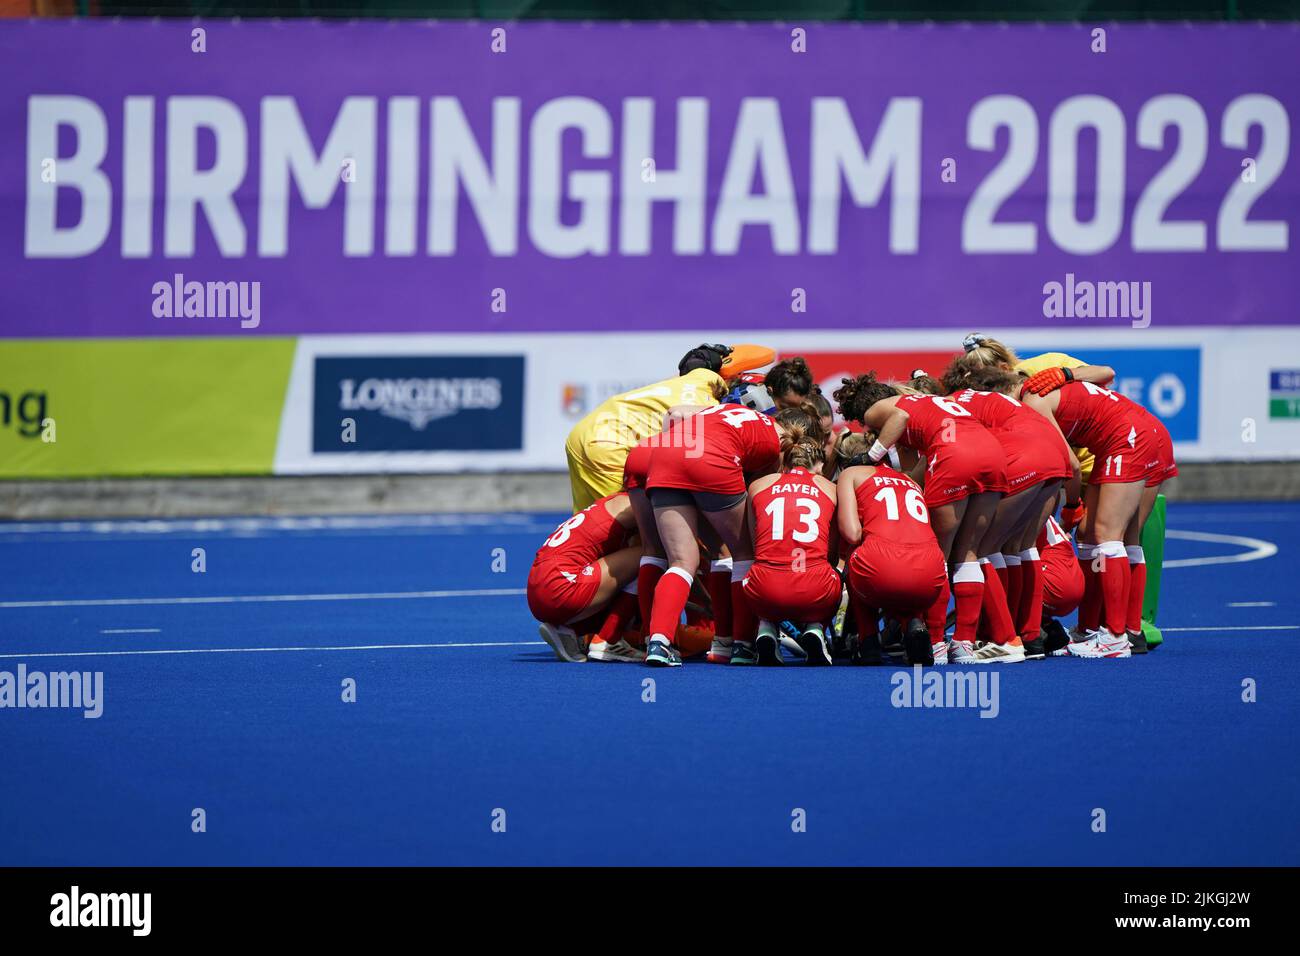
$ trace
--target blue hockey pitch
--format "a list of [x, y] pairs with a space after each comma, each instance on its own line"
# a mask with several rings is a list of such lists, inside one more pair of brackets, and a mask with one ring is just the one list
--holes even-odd
[[[1300, 776], [1296, 759], [1298, 595], [1295, 575], [1300, 504], [1171, 504], [1160, 620], [1167, 641], [1150, 655], [1122, 661], [1053, 660], [999, 667], [996, 719], [969, 708], [895, 708], [895, 668], [733, 669], [696, 663], [668, 672], [631, 665], [561, 665], [539, 639], [522, 593], [532, 554], [562, 515], [499, 515], [25, 524], [0, 525], [0, 671], [102, 671], [103, 716], [87, 720], [79, 710], [0, 709], [0, 865], [408, 864], [1293, 865], [1300, 863]], [[206, 572], [192, 571], [193, 549], [204, 548]], [[194, 809], [204, 810], [206, 832], [191, 830]], [[347, 678], [356, 682], [356, 702], [342, 701]], [[1242, 701], [1246, 679], [1254, 682], [1256, 702]]]

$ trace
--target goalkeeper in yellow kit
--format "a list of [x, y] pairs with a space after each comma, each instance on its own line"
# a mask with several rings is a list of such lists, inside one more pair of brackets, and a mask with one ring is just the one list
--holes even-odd
[[671, 408], [680, 407], [701, 409], [719, 404], [728, 391], [725, 378], [771, 363], [775, 351], [759, 346], [739, 345], [735, 347], [705, 344], [688, 351], [679, 363], [677, 376], [611, 397], [576, 424], [566, 440], [566, 456], [571, 483], [574, 512], [579, 512], [597, 500], [622, 489], [624, 467], [629, 451], [643, 439], [662, 430], [665, 413]]

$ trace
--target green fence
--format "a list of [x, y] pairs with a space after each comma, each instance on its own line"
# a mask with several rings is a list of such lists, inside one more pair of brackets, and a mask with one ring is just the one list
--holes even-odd
[[483, 0], [457, 3], [432, 0], [284, 0], [265, 2], [99, 2], [80, 0], [79, 7], [85, 12], [108, 16], [303, 17], [374, 17], [514, 19], [787, 20], [1017, 20], [1044, 21], [1300, 19], [1300, 0], [807, 0], [801, 3], [794, 0]]

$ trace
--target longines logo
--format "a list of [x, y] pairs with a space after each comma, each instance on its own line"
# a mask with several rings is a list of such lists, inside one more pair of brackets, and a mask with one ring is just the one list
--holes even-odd
[[502, 398], [502, 383], [498, 377], [483, 378], [444, 378], [366, 379], [358, 385], [354, 379], [344, 379], [338, 382], [341, 394], [339, 408], [344, 411], [370, 411], [408, 422], [413, 430], [422, 431], [430, 422], [450, 417], [464, 410], [494, 410], [500, 406]]

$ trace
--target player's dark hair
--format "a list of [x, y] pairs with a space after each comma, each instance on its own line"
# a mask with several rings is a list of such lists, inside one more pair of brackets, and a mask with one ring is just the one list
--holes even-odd
[[823, 394], [819, 386], [814, 385], [814, 389], [812, 394], [809, 398], [809, 402], [816, 410], [818, 416], [823, 418], [833, 416], [833, 411], [830, 403]]
[[900, 393], [891, 385], [879, 381], [873, 371], [852, 379], [842, 379], [842, 385], [834, 391], [833, 396], [839, 407], [840, 415], [847, 420], [861, 423], [868, 409], [879, 401], [896, 396]]
[[803, 357], [796, 356], [779, 362], [766, 373], [765, 382], [769, 392], [775, 399], [792, 392], [804, 399], [813, 393], [814, 383], [812, 373]]
[[[821, 424], [821, 415], [811, 402], [804, 402], [798, 407], [784, 408], [773, 417], [782, 426], [791, 444], [806, 439], [824, 444], [827, 436]], [[783, 440], [783, 450], [786, 445]]]
[[952, 362], [944, 373], [942, 385], [945, 394], [950, 394], [966, 389], [1014, 394], [1019, 382], [1019, 376], [998, 366], [982, 365], [972, 363], [966, 360], [966, 356], [960, 356]]

